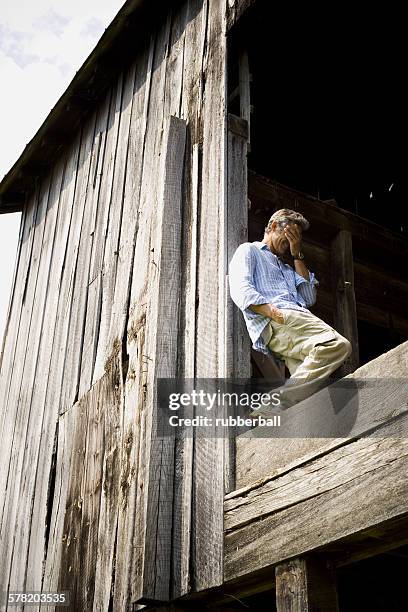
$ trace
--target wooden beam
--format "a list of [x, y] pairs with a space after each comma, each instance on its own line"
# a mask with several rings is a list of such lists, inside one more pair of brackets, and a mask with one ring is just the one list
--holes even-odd
[[355, 370], [359, 365], [359, 355], [356, 304], [354, 288], [354, 276], [352, 242], [352, 236], [350, 231], [344, 230], [340, 230], [332, 242], [331, 247], [331, 268], [333, 281], [334, 299], [334, 326], [337, 331], [349, 340], [352, 346], [352, 353], [341, 369], [341, 374], [345, 375]]
[[[226, 54], [225, 3], [216, 1], [204, 4], [208, 11], [206, 18], [208, 26], [206, 35], [205, 94], [202, 108], [200, 112], [202, 131], [202, 161], [200, 173], [201, 180], [198, 239], [196, 334], [196, 376], [204, 378], [225, 377], [226, 348], [225, 331], [226, 304], [225, 297], [226, 258], [227, 188], [227, 162], [226, 158], [227, 140], [226, 91]], [[200, 590], [222, 584], [223, 570], [223, 513], [222, 504], [225, 488], [225, 440], [210, 433], [208, 437], [195, 436], [194, 444], [192, 515], [191, 587]]]
[[312, 222], [312, 228], [308, 231], [312, 232], [313, 227], [318, 227], [322, 229], [321, 238], [325, 235], [329, 238], [333, 238], [338, 231], [342, 229], [349, 230], [355, 238], [367, 245], [376, 246], [383, 262], [385, 254], [393, 259], [397, 256], [402, 258], [408, 256], [408, 241], [395, 233], [371, 221], [362, 218], [336, 205], [325, 203], [310, 195], [281, 184], [250, 171], [249, 176], [249, 196], [254, 205], [256, 198], [260, 206], [262, 203], [266, 217], [277, 208], [289, 207], [302, 213]]
[[239, 76], [239, 88], [240, 110], [240, 116], [247, 122], [248, 128], [247, 146], [248, 152], [251, 150], [250, 135], [251, 106], [250, 97], [250, 80], [249, 59], [247, 50], [242, 50], [240, 53], [238, 62]]
[[338, 602], [334, 571], [323, 558], [296, 558], [278, 565], [275, 569], [276, 581], [276, 602], [277, 612], [338, 612]]
[[[227, 259], [228, 265], [237, 247], [248, 239], [248, 207], [247, 184], [247, 153], [246, 146], [247, 122], [230, 114], [228, 120], [228, 147], [227, 186]], [[227, 303], [227, 343], [225, 376], [230, 377], [245, 378], [250, 376], [250, 342], [243, 315], [232, 302], [228, 290]]]
[[270, 478], [308, 461], [313, 457], [340, 446], [348, 439], [355, 438], [388, 421], [406, 410], [405, 387], [408, 341], [383, 354], [361, 367], [345, 379], [350, 384], [367, 379], [377, 379], [378, 383], [358, 389], [358, 395], [345, 406], [340, 409], [333, 406], [330, 388], [323, 389], [311, 397], [288, 409], [280, 428], [274, 434], [264, 427], [258, 427], [237, 437], [237, 487], [246, 487], [261, 479]]
[[[248, 138], [248, 124], [246, 120], [242, 118], [230, 113], [228, 116], [228, 129], [231, 133], [236, 135], [240, 137], [246, 141]], [[247, 185], [247, 177], [245, 181], [246, 187]], [[245, 191], [247, 192], [247, 186]]]
[[[227, 265], [229, 264], [235, 251], [240, 244], [247, 241], [248, 229], [247, 163], [247, 147], [248, 123], [243, 119], [230, 114], [228, 118], [227, 188]], [[226, 294], [226, 329], [225, 374], [226, 378], [249, 378], [251, 374], [250, 359], [250, 348], [251, 344], [242, 313], [233, 303], [229, 293], [228, 275], [225, 288]], [[225, 442], [225, 490], [229, 491], [235, 489], [235, 431], [228, 429], [229, 435]]]
[[[364, 438], [341, 447], [260, 487], [257, 493], [264, 487], [270, 490], [270, 504], [267, 509], [255, 491], [246, 495], [245, 505], [241, 505], [241, 516], [238, 527], [226, 535], [225, 554], [225, 579], [228, 580], [275, 564], [310, 551], [332, 546], [344, 538], [373, 527], [388, 520], [408, 515], [408, 479], [406, 467], [408, 462], [407, 421], [405, 416], [403, 428], [406, 434], [398, 433], [397, 421], [386, 426], [376, 437]], [[245, 517], [249, 521], [248, 513], [252, 499], [258, 517], [244, 524]]]

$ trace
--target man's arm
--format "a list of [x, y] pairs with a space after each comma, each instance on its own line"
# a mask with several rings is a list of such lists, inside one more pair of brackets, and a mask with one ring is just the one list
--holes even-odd
[[[295, 277], [296, 289], [305, 302], [308, 307], [313, 305], [316, 301], [316, 288], [319, 284], [313, 273], [309, 271], [304, 260], [294, 258]], [[301, 244], [302, 236], [300, 228], [295, 225], [285, 228], [285, 234], [289, 242], [292, 256], [295, 257], [301, 250]]]
[[283, 324], [284, 322], [283, 314], [277, 307], [270, 303], [264, 303], [266, 304], [255, 305], [251, 305], [249, 308], [255, 312], [271, 318], [277, 322]]
[[271, 318], [278, 322], [283, 323], [283, 317], [280, 310], [268, 301], [255, 287], [253, 279], [255, 262], [251, 253], [251, 248], [250, 244], [246, 243], [239, 246], [232, 259], [229, 266], [229, 277], [230, 295], [235, 304], [243, 311], [249, 308], [254, 312], [258, 313]]
[[300, 275], [307, 281], [309, 281], [310, 280], [309, 271], [303, 260], [295, 259], [294, 258], [294, 263], [295, 271]]

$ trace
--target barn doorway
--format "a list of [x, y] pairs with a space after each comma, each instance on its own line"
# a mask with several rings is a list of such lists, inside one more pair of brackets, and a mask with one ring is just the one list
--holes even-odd
[[[406, 95], [402, 77], [403, 37], [396, 14], [372, 13], [359, 22], [358, 16], [334, 14], [329, 6], [326, 16], [319, 5], [319, 20], [308, 5], [293, 12], [282, 4], [255, 2], [230, 32], [228, 54], [228, 112], [248, 122], [248, 241], [261, 240], [266, 222], [275, 209], [298, 204], [307, 215], [318, 202], [320, 207], [312, 216], [312, 227], [304, 238], [308, 264], [320, 281], [318, 301], [311, 311], [335, 327], [336, 290], [330, 265], [333, 240], [339, 230], [337, 210], [344, 211], [353, 224], [352, 241], [359, 366], [408, 339], [408, 324], [405, 317], [408, 288], [405, 272], [408, 260], [408, 209], [402, 206], [408, 195], [408, 184], [402, 154], [406, 140]], [[259, 376], [262, 368], [252, 354], [252, 376]], [[384, 27], [395, 32], [391, 43], [383, 38]]]

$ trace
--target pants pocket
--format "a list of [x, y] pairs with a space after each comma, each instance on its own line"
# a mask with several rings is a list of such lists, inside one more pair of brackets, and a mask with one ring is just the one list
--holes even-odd
[[286, 323], [280, 324], [272, 321], [273, 332], [273, 336], [272, 336], [268, 346], [269, 349], [278, 356], [282, 358], [286, 356], [291, 350], [293, 346], [293, 341], [290, 334], [288, 332]]
[[336, 332], [333, 330], [328, 329], [328, 330], [320, 332], [312, 335], [308, 338], [303, 341], [302, 346], [302, 351], [307, 353], [315, 347], [316, 345], [336, 339]]

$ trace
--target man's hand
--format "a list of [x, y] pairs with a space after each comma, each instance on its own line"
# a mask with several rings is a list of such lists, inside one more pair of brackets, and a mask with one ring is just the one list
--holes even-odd
[[301, 249], [302, 235], [302, 231], [298, 224], [292, 224], [284, 227], [284, 233], [289, 242], [290, 247], [290, 251], [293, 256], [297, 256]]
[[251, 305], [250, 308], [255, 312], [263, 315], [268, 317], [272, 319], [276, 322], [282, 324], [284, 323], [284, 317], [282, 311], [272, 304], [262, 304], [260, 305]]

